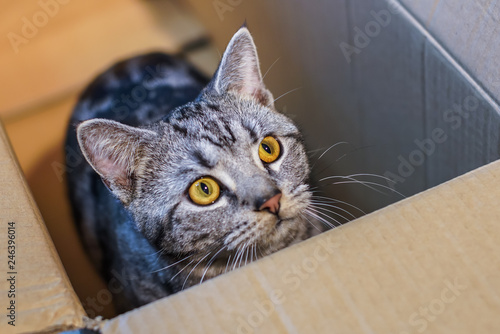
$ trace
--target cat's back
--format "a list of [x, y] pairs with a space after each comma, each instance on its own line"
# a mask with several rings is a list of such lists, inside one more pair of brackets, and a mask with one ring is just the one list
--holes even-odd
[[[209, 81], [187, 62], [180, 58], [161, 53], [150, 53], [117, 63], [94, 79], [81, 95], [73, 111], [68, 128], [65, 148], [66, 152], [66, 166], [69, 195], [73, 210], [74, 218], [91, 256], [98, 267], [104, 267], [117, 259], [119, 252], [126, 252], [128, 248], [116, 238], [116, 230], [120, 230], [122, 234], [127, 234], [126, 240], [131, 244], [138, 244], [140, 237], [132, 227], [129, 215], [107, 189], [100, 178], [84, 158], [76, 139], [76, 126], [82, 121], [94, 118], [103, 118], [117, 121], [132, 126], [144, 126], [169, 116], [172, 110], [194, 100]], [[107, 259], [102, 255], [107, 254]]]
[[71, 125], [75, 125], [82, 121], [93, 118], [102, 118], [114, 120], [128, 125], [137, 126], [145, 125], [160, 119], [177, 107], [195, 99], [208, 81], [202, 74], [181, 58], [161, 53], [150, 53], [119, 62], [95, 78], [87, 88], [82, 93], [71, 117]]
[[113, 120], [131, 126], [143, 126], [168, 117], [174, 109], [194, 100], [209, 81], [190, 64], [181, 58], [161, 53], [155, 52], [128, 59], [117, 63], [96, 77], [81, 94], [70, 118], [66, 139], [66, 149], [68, 180], [79, 176], [80, 172], [93, 171], [83, 158], [76, 137], [76, 126], [83, 121], [95, 118], [101, 118]]

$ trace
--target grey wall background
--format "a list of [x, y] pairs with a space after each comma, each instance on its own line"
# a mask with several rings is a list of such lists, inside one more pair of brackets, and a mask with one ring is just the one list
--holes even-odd
[[[321, 188], [327, 195], [347, 201], [368, 212], [400, 200], [401, 196], [383, 187], [392, 188], [407, 197], [500, 158], [500, 106], [500, 1], [430, 0], [413, 1], [355, 0], [306, 1], [294, 0], [220, 0], [202, 2], [189, 0], [190, 5], [212, 33], [215, 42], [221, 53], [232, 35], [245, 19], [255, 38], [261, 60], [262, 71], [267, 73], [265, 81], [276, 97], [299, 87], [276, 102], [277, 106], [296, 121], [304, 132], [314, 168], [313, 175], [316, 180], [329, 176], [369, 173], [393, 178], [394, 183], [377, 176], [354, 176], [355, 179], [377, 183], [381, 186], [371, 184], [378, 192], [359, 183], [329, 185], [324, 181]], [[318, 161], [318, 157], [329, 147], [337, 142], [349, 142], [333, 147]], [[352, 180], [338, 178], [328, 183]]]

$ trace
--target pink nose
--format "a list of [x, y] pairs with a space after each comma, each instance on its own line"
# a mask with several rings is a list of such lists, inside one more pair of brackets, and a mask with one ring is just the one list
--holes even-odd
[[267, 209], [271, 212], [271, 213], [276, 214], [279, 212], [280, 206], [280, 202], [279, 202], [282, 195], [283, 194], [279, 193], [268, 200], [263, 204], [260, 206], [259, 210], [261, 211]]

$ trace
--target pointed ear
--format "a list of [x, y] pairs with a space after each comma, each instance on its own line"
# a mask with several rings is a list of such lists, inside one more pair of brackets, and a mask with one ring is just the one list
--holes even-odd
[[215, 90], [218, 94], [222, 94], [228, 91], [232, 91], [243, 96], [252, 97], [265, 106], [273, 107], [273, 96], [265, 87], [260, 70], [258, 57], [255, 45], [252, 37], [246, 27], [242, 27], [238, 31], [232, 38], [227, 47], [217, 70], [209, 86], [210, 89]]
[[103, 181], [114, 194], [126, 205], [131, 201], [137, 163], [141, 153], [143, 144], [157, 136], [155, 132], [148, 130], [131, 127], [114, 121], [102, 119], [92, 119], [81, 123], [77, 128], [77, 138], [81, 149], [85, 158], [93, 168], [101, 177]]

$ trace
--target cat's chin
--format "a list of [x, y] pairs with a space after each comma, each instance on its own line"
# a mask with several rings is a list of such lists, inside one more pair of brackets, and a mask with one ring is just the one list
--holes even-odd
[[291, 244], [299, 242], [306, 239], [308, 235], [307, 221], [299, 215], [292, 217], [272, 217], [264, 222], [260, 221], [252, 224], [255, 228], [240, 236], [223, 250], [216, 257], [217, 261], [242, 256], [238, 253], [244, 253], [252, 251], [253, 254], [249, 254], [249, 259], [255, 260], [278, 251], [285, 248]]
[[255, 242], [260, 251], [261, 255], [266, 256], [287, 247], [292, 244], [307, 239], [307, 222], [300, 216], [295, 216], [293, 217], [281, 217], [277, 219], [273, 227], [269, 232], [258, 237], [258, 238]]
[[308, 230], [307, 223], [300, 215], [295, 217], [291, 217], [283, 219], [277, 218], [271, 232], [267, 235], [258, 237], [256, 239], [243, 241], [230, 250], [226, 246], [222, 246], [208, 255], [206, 253], [197, 255], [190, 258], [192, 264], [185, 266], [183, 271], [190, 273], [189, 286], [199, 284], [207, 280], [249, 264], [265, 256], [269, 255], [298, 242], [305, 240], [308, 236]]
[[228, 236], [225, 240], [225, 247], [231, 252], [237, 252], [242, 249], [250, 247], [255, 247], [267, 255], [287, 246], [297, 239], [302, 240], [306, 237], [307, 231], [307, 223], [300, 212], [295, 215], [281, 215], [277, 216], [269, 213], [260, 214], [254, 222], [246, 225], [244, 229], [235, 231]]

